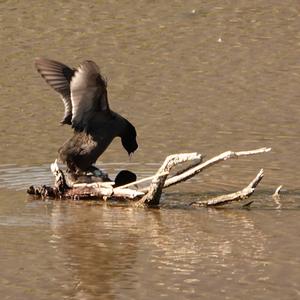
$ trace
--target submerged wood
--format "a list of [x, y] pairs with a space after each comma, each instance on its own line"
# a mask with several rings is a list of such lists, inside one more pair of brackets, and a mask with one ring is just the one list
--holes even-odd
[[[163, 189], [187, 180], [209, 167], [227, 159], [269, 152], [272, 148], [261, 148], [256, 150], [235, 152], [231, 151], [227, 151], [204, 162], [202, 162], [201, 154], [195, 153], [174, 154], [167, 157], [155, 175], [121, 186], [114, 188], [114, 182], [108, 182], [82, 183], [68, 186], [63, 171], [60, 170], [56, 162], [51, 165], [51, 170], [56, 179], [53, 187], [46, 186], [38, 187], [30, 187], [27, 192], [40, 197], [79, 199], [116, 200], [132, 200], [135, 206], [159, 206], [162, 192]], [[192, 207], [207, 206], [213, 206], [222, 205], [234, 201], [238, 201], [251, 196], [255, 188], [264, 175], [262, 169], [253, 181], [245, 188], [238, 192], [217, 197], [213, 199], [202, 201], [201, 200], [191, 203]], [[193, 161], [191, 164], [173, 175], [170, 175], [171, 170], [175, 167], [187, 161]], [[150, 180], [152, 181], [145, 187], [139, 186]]]

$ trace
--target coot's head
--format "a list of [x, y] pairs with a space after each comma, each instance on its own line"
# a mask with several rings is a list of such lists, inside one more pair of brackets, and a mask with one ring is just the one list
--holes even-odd
[[122, 186], [123, 185], [136, 181], [137, 177], [136, 174], [130, 171], [126, 170], [123, 170], [119, 172], [115, 178], [115, 183], [114, 187]]
[[136, 140], [136, 136], [137, 136], [135, 128], [131, 123], [127, 121], [127, 123], [126, 128], [121, 137], [121, 141], [123, 146], [126, 150], [128, 153], [128, 155], [132, 154], [138, 147], [137, 141]]

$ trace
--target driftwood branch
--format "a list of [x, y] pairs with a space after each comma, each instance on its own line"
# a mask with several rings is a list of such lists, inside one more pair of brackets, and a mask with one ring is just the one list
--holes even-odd
[[256, 187], [262, 179], [264, 175], [263, 170], [262, 168], [253, 180], [252, 180], [248, 186], [241, 190], [234, 193], [232, 193], [225, 195], [219, 196], [211, 199], [205, 200], [201, 200], [190, 203], [190, 206], [198, 207], [201, 206], [218, 206], [227, 204], [233, 201], [239, 201], [244, 200], [251, 196], [255, 190]]
[[[207, 168], [227, 159], [269, 152], [271, 148], [261, 148], [256, 150], [235, 152], [231, 151], [227, 151], [202, 163], [202, 159], [201, 155], [196, 153], [178, 154], [171, 155], [167, 157], [162, 165], [154, 176], [149, 177], [118, 187], [114, 187], [114, 182], [81, 183], [68, 186], [63, 172], [58, 167], [56, 162], [51, 165], [51, 170], [55, 178], [55, 183], [53, 187], [43, 186], [39, 188], [31, 187], [28, 189], [28, 193], [44, 197], [82, 199], [92, 199], [105, 200], [109, 199], [126, 200], [133, 200], [136, 206], [155, 206], [159, 205], [162, 192], [163, 189], [187, 180], [192, 177], [201, 172]], [[244, 189], [238, 192], [204, 201], [198, 201], [191, 203], [191, 206], [216, 206], [247, 198], [253, 193], [256, 186], [264, 176], [262, 170], [253, 181]], [[180, 164], [189, 161], [194, 161], [189, 165], [170, 177], [170, 170]], [[139, 188], [139, 184], [152, 180], [148, 186]]]
[[183, 173], [179, 175], [171, 177], [170, 179], [166, 180], [164, 187], [166, 188], [176, 184], [187, 180], [191, 178], [197, 174], [201, 172], [207, 168], [212, 166], [220, 162], [220, 161], [224, 161], [233, 158], [238, 158], [244, 156], [254, 155], [264, 153], [271, 151], [271, 148], [267, 148], [266, 147], [262, 148], [248, 151], [232, 152], [234, 151], [227, 151], [204, 162], [197, 165]]
[[276, 209], [280, 209], [282, 206], [280, 199], [280, 194], [282, 187], [282, 185], [280, 185], [275, 191], [273, 195], [272, 196], [273, 199], [277, 206], [276, 205]]
[[272, 196], [273, 198], [276, 197], [280, 197], [280, 193], [282, 188], [282, 185], [281, 185], [278, 187], [277, 188]]
[[[142, 189], [143, 192], [148, 192], [137, 204], [138, 206], [146, 204], [149, 205], [158, 205], [159, 201], [162, 191], [162, 189], [170, 186], [187, 180], [194, 176], [205, 169], [216, 164], [216, 163], [232, 158], [237, 158], [242, 156], [246, 156], [263, 153], [271, 151], [271, 148], [264, 148], [257, 149], [248, 151], [241, 151], [239, 152], [227, 151], [203, 163], [199, 162], [199, 164], [195, 165], [188, 169], [174, 176], [169, 179], [165, 176], [159, 177], [154, 178], [150, 187]], [[168, 156], [167, 158], [162, 166], [158, 171], [157, 175], [165, 171], [164, 166], [168, 164]], [[177, 161], [170, 165], [170, 169], [180, 162]], [[261, 179], [263, 176], [258, 180], [257, 185]], [[208, 204], [211, 205], [220, 205], [216, 203], [217, 204]], [[230, 201], [238, 200], [236, 198]], [[228, 194], [224, 196], [229, 196]]]
[[[165, 182], [167, 178], [168, 174], [173, 167], [181, 163], [185, 162], [189, 160], [201, 159], [201, 155], [194, 153], [190, 153], [186, 154], [179, 154], [171, 155], [167, 157], [162, 165], [153, 179], [151, 184], [146, 195], [142, 199], [138, 201], [136, 205], [139, 206], [147, 205], [150, 206], [155, 206], [159, 205], [161, 194], [164, 187]], [[160, 175], [166, 172], [166, 175], [162, 176]]]

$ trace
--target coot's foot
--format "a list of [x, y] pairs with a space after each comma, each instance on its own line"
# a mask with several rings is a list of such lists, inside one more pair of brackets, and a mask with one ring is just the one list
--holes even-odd
[[110, 180], [107, 173], [101, 170], [94, 166], [93, 167], [92, 165], [86, 173], [87, 176], [93, 176], [98, 177], [102, 179], [102, 181], [110, 181]]
[[108, 174], [93, 166], [91, 166], [88, 171], [84, 172], [78, 170], [75, 172], [69, 169], [67, 169], [67, 180], [71, 187], [73, 184], [80, 183], [87, 183], [100, 182], [104, 182], [111, 181], [111, 180], [108, 176]]

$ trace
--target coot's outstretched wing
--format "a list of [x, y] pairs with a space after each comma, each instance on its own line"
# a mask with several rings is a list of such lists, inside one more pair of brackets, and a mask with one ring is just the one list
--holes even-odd
[[71, 98], [70, 83], [75, 71], [62, 63], [44, 58], [37, 58], [35, 61], [35, 65], [38, 71], [48, 84], [56, 91], [60, 94], [64, 104], [65, 108], [64, 116], [60, 123], [67, 124], [71, 125], [72, 113], [72, 105]]
[[77, 131], [88, 130], [89, 121], [93, 115], [97, 111], [104, 111], [109, 110], [109, 107], [107, 97], [106, 83], [100, 74], [98, 66], [92, 61], [84, 61], [75, 72], [74, 76], [72, 77], [70, 85], [72, 106], [72, 127]]

